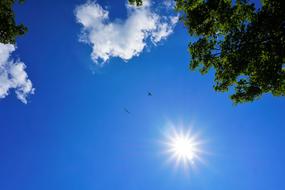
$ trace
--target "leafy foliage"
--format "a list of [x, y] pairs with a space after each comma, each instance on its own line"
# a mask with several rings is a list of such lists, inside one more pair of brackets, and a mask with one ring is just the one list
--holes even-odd
[[143, 0], [129, 0], [130, 5], [131, 4], [134, 4], [138, 6], [141, 6], [143, 2], [141, 1]]
[[[23, 24], [17, 25], [15, 19], [15, 15], [12, 9], [13, 4], [17, 1], [13, 0], [0, 0], [0, 43], [8, 44], [9, 43], [15, 43], [16, 39], [17, 36], [22, 35], [27, 31], [27, 29]], [[23, 3], [25, 1], [23, 0], [18, 0], [19, 3]]]
[[215, 71], [215, 82], [214, 89], [218, 91], [234, 91], [230, 98], [236, 103], [241, 103], [255, 100], [265, 93], [271, 93], [275, 96], [285, 96], [285, 1], [281, 0], [263, 0], [263, 5], [261, 9], [255, 10], [255, 7], [246, 0], [236, 0], [234, 4], [231, 0], [176, 0], [176, 9], [182, 13], [181, 19], [187, 28], [190, 35], [198, 37], [198, 40], [189, 44], [189, 51], [192, 57], [190, 65], [191, 70], [198, 70], [203, 74], [207, 73], [213, 67]]

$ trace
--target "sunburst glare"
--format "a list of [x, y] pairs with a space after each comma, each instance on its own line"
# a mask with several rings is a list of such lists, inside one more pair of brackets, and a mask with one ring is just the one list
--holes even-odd
[[190, 129], [185, 130], [185, 128], [181, 128], [181, 126], [178, 130], [175, 126], [172, 126], [170, 131], [167, 133], [166, 138], [164, 144], [166, 144], [166, 151], [167, 153], [170, 157], [170, 161], [174, 161], [176, 164], [176, 166], [183, 166], [184, 168], [188, 168], [196, 163], [196, 161], [200, 161], [202, 160], [200, 156], [201, 156], [202, 152], [201, 147], [202, 142], [198, 137], [198, 135], [193, 133]]

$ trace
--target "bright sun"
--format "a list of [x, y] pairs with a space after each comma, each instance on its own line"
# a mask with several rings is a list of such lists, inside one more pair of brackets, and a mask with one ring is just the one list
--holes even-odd
[[174, 138], [172, 143], [171, 144], [171, 148], [174, 154], [179, 158], [190, 160], [193, 160], [195, 153], [195, 146], [191, 139], [184, 136], [179, 136], [175, 138]]
[[199, 155], [200, 151], [199, 146], [200, 142], [197, 139], [197, 135], [192, 134], [190, 131], [184, 132], [186, 131], [180, 131], [174, 130], [168, 135], [167, 142], [167, 152], [170, 153], [171, 157], [172, 160], [175, 159], [177, 164], [182, 164], [186, 167], [190, 166], [188, 165], [190, 164], [194, 164], [195, 160], [199, 159]]

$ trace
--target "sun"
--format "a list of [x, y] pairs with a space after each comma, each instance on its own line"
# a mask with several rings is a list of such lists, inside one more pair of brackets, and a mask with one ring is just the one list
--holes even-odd
[[201, 148], [200, 150], [201, 141], [198, 140], [198, 136], [194, 134], [189, 130], [186, 131], [184, 130], [177, 131], [176, 129], [173, 129], [170, 134], [169, 133], [166, 142], [167, 147], [167, 151], [170, 155], [170, 160], [175, 160], [178, 165], [183, 165], [184, 167], [188, 167], [193, 164], [196, 162], [194, 161], [200, 160], [200, 158]]
[[174, 138], [173, 137], [171, 144], [170, 143], [171, 147], [170, 149], [173, 153], [174, 155], [180, 159], [192, 161], [194, 159], [196, 150], [195, 144], [192, 139], [185, 136], [178, 136]]

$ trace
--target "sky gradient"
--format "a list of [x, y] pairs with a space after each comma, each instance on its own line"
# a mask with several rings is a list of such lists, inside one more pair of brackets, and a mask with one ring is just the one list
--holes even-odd
[[[82, 27], [76, 20], [75, 11], [77, 6], [87, 2], [83, 0], [51, 0], [27, 0], [25, 4], [15, 7], [18, 21], [23, 22], [29, 29], [28, 33], [17, 40], [17, 50], [12, 54], [16, 58], [20, 58], [27, 66], [26, 70], [35, 90], [35, 94], [30, 96], [27, 104], [20, 103], [12, 90], [6, 98], [0, 100], [0, 189], [7, 190], [136, 190], [183, 190], [187, 189], [200, 190], [253, 190], [285, 189], [284, 179], [285, 159], [285, 122], [284, 118], [285, 98], [267, 95], [255, 102], [234, 106], [227, 93], [218, 93], [213, 90], [213, 73], [203, 76], [196, 72], [190, 72], [188, 66], [190, 58], [186, 48], [190, 39], [182, 24], [179, 22], [170, 36], [156, 45], [150, 43], [140, 55], [134, 57], [127, 62], [119, 58], [112, 58], [102, 67], [97, 67], [90, 56], [92, 48], [78, 40]], [[160, 144], [169, 123], [191, 129], [204, 141], [203, 148], [207, 153], [202, 155], [204, 162], [196, 162], [195, 167], [188, 170], [175, 166], [163, 152], [165, 148]], [[127, 19], [127, 12], [124, 0], [98, 0], [97, 3], [108, 8], [110, 20]], [[152, 92], [153, 96], [147, 96], [148, 91]], [[131, 114], [124, 112], [125, 107]]]

